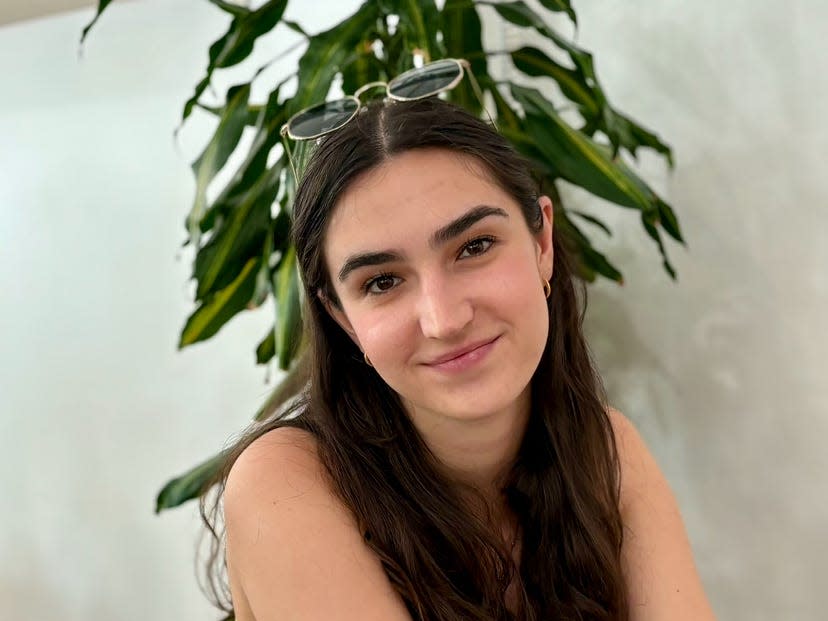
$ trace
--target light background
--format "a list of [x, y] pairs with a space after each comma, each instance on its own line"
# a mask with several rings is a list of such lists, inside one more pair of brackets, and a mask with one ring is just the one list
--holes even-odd
[[[0, 27], [0, 508], [0, 597], [5, 618], [64, 621], [216, 618], [194, 582], [193, 553], [199, 524], [193, 504], [154, 517], [153, 497], [163, 482], [221, 447], [243, 426], [269, 389], [263, 368], [254, 368], [253, 348], [270, 324], [271, 307], [237, 319], [212, 340], [178, 353], [174, 346], [190, 309], [189, 254], [178, 252], [193, 188], [189, 165], [211, 130], [211, 118], [196, 113], [175, 144], [172, 137], [182, 106], [205, 67], [207, 46], [227, 28], [225, 15], [202, 0], [157, 0], [113, 5], [91, 35], [82, 60], [76, 58], [79, 32], [92, 16], [90, 9]], [[599, 75], [614, 105], [659, 132], [676, 149], [677, 169], [670, 174], [655, 156], [642, 158], [643, 173], [676, 209], [690, 247], [669, 246], [680, 280], [672, 284], [659, 266], [658, 254], [632, 213], [568, 192], [568, 200], [611, 221], [614, 237], [595, 232], [595, 240], [625, 272], [625, 286], [601, 283], [592, 288], [587, 328], [612, 401], [637, 423], [676, 492], [708, 594], [721, 621], [819, 621], [828, 607], [826, 559], [828, 555], [825, 436], [828, 429], [827, 332], [828, 192], [824, 165], [828, 142], [824, 111], [828, 97], [828, 4], [808, 0], [687, 3], [676, 0], [576, 0], [582, 45], [595, 52]], [[288, 14], [314, 33], [351, 13], [356, 2], [291, 3]], [[218, 94], [295, 39], [280, 30], [259, 44], [254, 60], [216, 81]], [[491, 47], [518, 47], [526, 42], [525, 32], [497, 26], [493, 18], [486, 31]], [[259, 79], [259, 99], [284, 71], [277, 66]]]

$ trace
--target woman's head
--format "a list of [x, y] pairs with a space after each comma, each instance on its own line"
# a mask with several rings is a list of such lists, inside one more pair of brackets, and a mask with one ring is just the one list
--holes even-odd
[[460, 109], [434, 98], [415, 102], [374, 104], [363, 110], [352, 122], [323, 139], [307, 166], [294, 203], [294, 235], [311, 311], [312, 330], [319, 333], [314, 341], [327, 360], [342, 363], [369, 358], [376, 372], [398, 394], [411, 415], [439, 412], [465, 418], [529, 402], [529, 382], [544, 352], [549, 330], [549, 311], [543, 285], [553, 274], [552, 205], [547, 197], [539, 197], [526, 163], [494, 129]]
[[[513, 619], [503, 596], [517, 571], [524, 619], [587, 618], [603, 621], [623, 621], [627, 618], [620, 552], [622, 532], [618, 503], [617, 455], [600, 390], [581, 331], [582, 314], [564, 251], [552, 228], [552, 204], [538, 192], [526, 164], [497, 132], [460, 109], [433, 98], [414, 102], [372, 104], [347, 125], [322, 139], [305, 171], [294, 202], [294, 239], [308, 303], [305, 319], [311, 341], [308, 387], [299, 400], [247, 435], [233, 448], [220, 475], [223, 483], [235, 458], [257, 437], [280, 426], [300, 426], [313, 434], [336, 493], [353, 514], [367, 544], [381, 560], [386, 574], [416, 619]], [[468, 509], [465, 485], [444, 473], [420, 432], [435, 412], [460, 420], [524, 405], [528, 418], [515, 463], [502, 482], [502, 496], [520, 523], [521, 559], [516, 567], [494, 520]], [[547, 300], [544, 282], [550, 278], [552, 291]]]

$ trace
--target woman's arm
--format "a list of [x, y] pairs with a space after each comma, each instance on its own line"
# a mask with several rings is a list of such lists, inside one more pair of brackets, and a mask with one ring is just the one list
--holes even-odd
[[[269, 432], [252, 443], [233, 466], [226, 485], [224, 503], [227, 537], [227, 560], [231, 573], [231, 591], [234, 601], [239, 603], [237, 614], [249, 606], [249, 612], [256, 621], [296, 621], [330, 619], [345, 621], [411, 621], [405, 605], [388, 580], [375, 554], [365, 545], [352, 515], [332, 493], [316, 453], [312, 435], [297, 429], [283, 428]], [[237, 621], [252, 621], [239, 615]]]
[[693, 560], [691, 549], [676, 501], [661, 471], [632, 423], [618, 411], [610, 410], [609, 414], [615, 434], [621, 465], [621, 512], [624, 525], [624, 543], [622, 549], [622, 564], [626, 579], [630, 609], [630, 621], [715, 621], [715, 617], [706, 597]]

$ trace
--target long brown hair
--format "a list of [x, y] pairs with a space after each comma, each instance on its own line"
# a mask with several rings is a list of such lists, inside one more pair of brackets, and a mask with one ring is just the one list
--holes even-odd
[[[493, 128], [459, 108], [435, 98], [411, 102], [378, 102], [365, 107], [351, 123], [322, 139], [305, 170], [295, 198], [292, 231], [304, 287], [309, 382], [291, 405], [249, 432], [231, 449], [219, 478], [211, 517], [202, 495], [201, 512], [214, 539], [210, 569], [215, 577], [222, 546], [214, 528], [224, 482], [235, 459], [255, 439], [274, 428], [293, 425], [311, 432], [317, 440], [320, 459], [329, 473], [337, 494], [355, 516], [368, 546], [377, 554], [391, 582], [415, 620], [539, 620], [628, 621], [626, 594], [620, 562], [622, 524], [619, 509], [618, 457], [600, 382], [595, 372], [581, 330], [586, 293], [577, 289], [563, 243], [554, 238], [554, 268], [548, 305], [550, 326], [546, 347], [531, 381], [531, 411], [518, 456], [502, 489], [503, 498], [519, 522], [522, 554], [517, 568], [489, 515], [470, 510], [465, 487], [441, 474], [434, 457], [411, 422], [397, 394], [365, 363], [358, 348], [326, 311], [318, 293], [338, 305], [321, 252], [327, 223], [340, 197], [357, 176], [402, 152], [422, 148], [442, 148], [474, 156], [491, 176], [520, 205], [529, 229], [536, 233], [542, 224], [537, 187], [528, 165]], [[505, 592], [516, 572], [520, 607], [517, 617], [506, 608]], [[213, 588], [216, 604], [229, 611], [229, 606]]]

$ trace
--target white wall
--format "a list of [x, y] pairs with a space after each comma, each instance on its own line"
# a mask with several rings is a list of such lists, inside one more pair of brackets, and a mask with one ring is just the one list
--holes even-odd
[[[208, 343], [178, 353], [174, 346], [190, 307], [188, 253], [176, 257], [193, 188], [189, 167], [211, 124], [201, 115], [183, 129], [178, 151], [170, 135], [205, 64], [207, 46], [226, 28], [224, 15], [202, 0], [157, 1], [113, 5], [92, 34], [82, 61], [76, 60], [76, 39], [91, 10], [0, 28], [0, 509], [0, 594], [4, 617], [43, 620], [215, 618], [194, 582], [192, 556], [199, 524], [192, 504], [154, 517], [153, 496], [163, 482], [213, 451], [244, 425], [268, 389], [253, 362], [252, 347], [268, 328], [270, 308], [237, 320]], [[668, 175], [655, 157], [643, 159], [648, 177], [677, 209], [690, 249], [670, 246], [680, 277], [675, 285], [659, 270], [657, 254], [629, 212], [591, 202], [585, 205], [616, 223], [614, 238], [595, 237], [625, 271], [627, 285], [593, 287], [588, 330], [613, 401], [638, 423], [677, 493], [707, 589], [721, 620], [821, 620], [828, 603], [824, 582], [828, 540], [820, 528], [827, 518], [825, 437], [828, 409], [823, 318], [828, 288], [821, 270], [828, 262], [828, 187], [821, 169], [828, 144], [822, 113], [828, 92], [823, 25], [828, 23], [828, 5], [801, 0], [780, 4], [739, 0], [717, 6], [668, 0], [575, 2], [581, 19], [580, 41], [596, 53], [599, 73], [616, 105], [660, 132], [676, 149], [678, 168]], [[324, 18], [316, 3], [293, 3], [291, 16], [314, 32], [351, 11], [357, 2], [331, 2]], [[250, 68], [288, 44], [286, 34], [267, 39]], [[263, 76], [261, 88], [278, 78], [279, 68]], [[509, 30], [502, 40], [518, 42]]]
[[745, 0], [714, 4], [671, 0], [577, 2], [582, 22], [581, 43], [597, 51], [598, 69], [613, 100], [635, 118], [645, 121], [675, 146], [678, 168], [670, 175], [654, 157], [644, 160], [649, 176], [678, 211], [689, 248], [670, 246], [680, 277], [674, 286], [659, 269], [657, 255], [636, 220], [613, 208], [621, 227], [602, 246], [627, 267], [625, 287], [602, 284], [594, 289], [589, 320], [592, 343], [614, 402], [637, 421], [677, 492], [705, 584], [721, 620], [824, 620], [828, 602], [825, 581], [828, 574], [828, 454], [824, 444], [828, 429], [828, 330], [824, 327], [828, 308], [828, 185], [824, 169], [828, 145], [825, 115], [828, 87], [827, 3], [798, 0], [783, 5]]
[[[154, 496], [163, 483], [217, 450], [248, 422], [268, 390], [263, 369], [254, 367], [254, 347], [271, 323], [271, 307], [235, 321], [210, 342], [177, 352], [178, 335], [191, 308], [189, 253], [177, 256], [194, 187], [189, 166], [209, 134], [210, 118], [196, 114], [182, 132], [178, 150], [172, 138], [184, 102], [203, 73], [209, 44], [223, 33], [229, 20], [211, 4], [197, 0], [114, 3], [91, 34], [82, 62], [77, 59], [78, 35], [93, 13], [89, 10], [0, 28], [0, 457], [0, 617], [55, 621], [174, 619], [212, 619], [217, 615], [197, 589], [192, 562], [199, 522], [193, 504], [154, 516]], [[314, 6], [292, 7], [291, 16], [315, 31], [344, 17], [357, 3], [328, 2], [324, 13]], [[269, 39], [237, 79], [296, 39], [291, 33]], [[280, 77], [278, 71], [262, 75], [261, 89]], [[233, 81], [222, 77], [220, 93]]]

